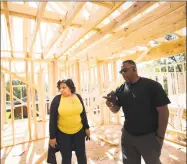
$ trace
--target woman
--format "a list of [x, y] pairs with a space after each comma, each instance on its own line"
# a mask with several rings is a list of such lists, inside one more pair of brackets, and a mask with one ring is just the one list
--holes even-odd
[[83, 101], [80, 95], [75, 93], [76, 89], [72, 80], [71, 79], [67, 79], [67, 80], [58, 81], [57, 86], [59, 90], [62, 94], [55, 96], [51, 104], [50, 111], [50, 123], [49, 127], [50, 137], [50, 146], [54, 148], [55, 148], [56, 143], [57, 144], [62, 156], [62, 164], [71, 164], [72, 152], [72, 150], [75, 150], [75, 153], [77, 158], [78, 164], [87, 164], [87, 161], [85, 149], [85, 136], [90, 137], [90, 132], [86, 114], [85, 109], [83, 102]]

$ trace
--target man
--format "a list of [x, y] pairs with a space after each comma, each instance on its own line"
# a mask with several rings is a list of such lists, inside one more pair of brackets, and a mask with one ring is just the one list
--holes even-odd
[[124, 112], [125, 120], [124, 125], [122, 131], [121, 143], [122, 151], [122, 158], [124, 164], [141, 164], [141, 156], [142, 156], [146, 164], [159, 164], [160, 160], [161, 150], [168, 122], [169, 112], [167, 105], [170, 101], [167, 96], [161, 85], [156, 81], [138, 76], [136, 65], [134, 61], [130, 60], [125, 60], [122, 64], [120, 72], [125, 80], [125, 83], [118, 88], [117, 88], [115, 93], [108, 94], [105, 98], [107, 99], [106, 104], [110, 109], [113, 113], [117, 113], [121, 106]]

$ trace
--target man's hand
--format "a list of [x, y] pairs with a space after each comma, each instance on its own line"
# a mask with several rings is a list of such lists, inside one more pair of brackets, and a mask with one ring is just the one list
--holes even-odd
[[115, 105], [111, 102], [107, 100], [110, 98], [112, 97], [110, 96], [103, 96], [103, 98], [107, 99], [106, 104], [108, 107], [113, 107]]
[[56, 138], [54, 139], [50, 139], [50, 143], [49, 141], [51, 147], [55, 148], [56, 142]]
[[158, 142], [162, 147], [164, 140], [165, 139], [162, 139], [156, 136], [156, 138]]

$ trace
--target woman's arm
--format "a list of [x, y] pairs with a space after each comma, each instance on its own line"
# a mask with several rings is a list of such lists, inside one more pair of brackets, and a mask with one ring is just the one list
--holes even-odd
[[52, 100], [50, 108], [50, 114], [49, 127], [50, 139], [52, 139], [56, 138], [57, 126], [58, 113], [57, 112], [59, 104], [60, 99], [60, 95], [57, 96]]

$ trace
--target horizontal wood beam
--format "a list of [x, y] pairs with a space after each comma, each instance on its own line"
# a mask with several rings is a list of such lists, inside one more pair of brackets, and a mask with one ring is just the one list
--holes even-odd
[[[15, 16], [31, 19], [36, 19], [37, 12], [37, 8], [31, 7], [26, 4], [9, 3], [8, 2], [9, 10], [9, 14], [13, 16]], [[61, 21], [64, 20], [64, 15], [59, 14], [54, 12], [48, 11], [46, 10], [43, 15], [42, 21], [54, 23], [56, 23], [60, 24]], [[1, 13], [1, 14], [5, 12], [5, 8], [3, 7], [2, 6]]]
[[91, 3], [96, 4], [100, 6], [107, 7], [105, 8], [110, 8], [110, 9], [114, 7], [115, 3], [114, 5], [114, 2], [104, 2], [94, 1]]
[[38, 89], [38, 87], [34, 84], [29, 83], [28, 80], [27, 80], [23, 77], [20, 76], [13, 72], [10, 72], [9, 69], [5, 68], [6, 67], [1, 66], [1, 71], [4, 72], [8, 73], [9, 74], [17, 79], [22, 81], [23, 82], [27, 84], [30, 84], [33, 88]]
[[[22, 104], [25, 104], [25, 102], [24, 102], [20, 99], [13, 95], [14, 100], [15, 99]], [[10, 92], [6, 91], [6, 95], [7, 93], [10, 97]], [[14, 87], [14, 86], [13, 85], [13, 87]]]
[[24, 61], [22, 62], [27, 61], [41, 62], [50, 62], [55, 60], [55, 58], [49, 59], [40, 59], [30, 58], [26, 58], [12, 57], [14, 58], [10, 57], [1, 57], [1, 61], [10, 61], [8, 60], [13, 61]]
[[[13, 11], [9, 11], [9, 15], [12, 16], [23, 18], [31, 19], [34, 20], [36, 19], [36, 15], [26, 14], [19, 11], [17, 12]], [[61, 23], [63, 20], [64, 19], [60, 20], [62, 19], [52, 18], [42, 17], [41, 21], [44, 22], [50, 23], [61, 24]], [[80, 28], [83, 26], [81, 24], [77, 24], [73, 23], [69, 26]], [[101, 30], [98, 28], [93, 28], [93, 31], [97, 31], [97, 32]], [[5, 14], [5, 10], [3, 9], [1, 9], [1, 14]], [[49, 11], [44, 11], [47, 12]], [[54, 13], [53, 11], [52, 13]], [[62, 17], [61, 15], [60, 17]]]

